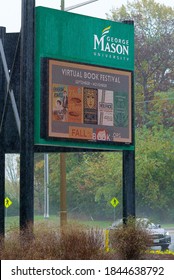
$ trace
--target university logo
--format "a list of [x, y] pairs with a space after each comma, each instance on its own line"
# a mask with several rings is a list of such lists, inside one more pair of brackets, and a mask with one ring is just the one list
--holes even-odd
[[129, 59], [129, 39], [125, 38], [119, 38], [118, 36], [114, 36], [114, 34], [112, 34], [112, 29], [111, 25], [103, 29], [100, 36], [96, 34], [93, 35], [93, 47], [94, 53], [92, 53], [96, 56], [100, 56], [102, 57], [115, 59], [120, 60], [124, 60], [128, 61]]

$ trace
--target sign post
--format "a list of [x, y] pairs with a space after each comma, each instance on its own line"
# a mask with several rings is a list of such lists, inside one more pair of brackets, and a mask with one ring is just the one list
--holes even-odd
[[[1, 236], [5, 236], [5, 211], [4, 207], [5, 187], [5, 159], [4, 142], [5, 144], [4, 137], [4, 130], [2, 129], [0, 129], [1, 133], [0, 131], [0, 194], [1, 192], [0, 199], [0, 234]], [[0, 78], [1, 76], [0, 83], [0, 121], [1, 119], [3, 114], [4, 102], [3, 94], [5, 91], [5, 77], [4, 73], [3, 68], [1, 57], [0, 58]], [[4, 39], [6, 31], [4, 27], [0, 27], [0, 38], [4, 43]], [[2, 241], [3, 244], [3, 240], [0, 241], [0, 246]]]
[[115, 222], [116, 212], [116, 207], [118, 206], [119, 202], [117, 198], [115, 197], [113, 197], [110, 202], [111, 204], [114, 208], [114, 220]]
[[[66, 187], [67, 189], [66, 182], [66, 154], [62, 152], [61, 154], [60, 152], [60, 226], [62, 227], [67, 225], [67, 192]], [[64, 11], [65, 7], [65, 1], [63, 0], [61, 0], [61, 10]]]
[[21, 120], [20, 150], [20, 230], [29, 230], [29, 234], [33, 232], [34, 212], [34, 144], [33, 140], [34, 130], [34, 114], [33, 110], [34, 106], [34, 18], [35, 0], [23, 0], [22, 2], [21, 45], [21, 63], [20, 67], [21, 77], [20, 86]]
[[[135, 149], [127, 151], [125, 149], [123, 152], [123, 223], [127, 224], [127, 219], [130, 217], [135, 217]], [[123, 22], [127, 24], [133, 27], [134, 23], [134, 22], [130, 20], [127, 20]], [[134, 115], [132, 115], [132, 126], [135, 127]], [[132, 138], [133, 136], [133, 143], [135, 140], [135, 130], [133, 129], [133, 133]], [[132, 110], [134, 113], [134, 100], [132, 103]], [[134, 94], [134, 83], [132, 83], [132, 91]]]
[[[60, 224], [61, 226], [65, 226], [67, 223], [67, 216], [66, 193], [66, 154], [64, 153], [60, 153], [60, 199], [61, 197], [60, 206]], [[73, 6], [66, 9], [66, 11], [68, 11], [81, 6], [94, 2], [99, 0], [89, 0], [91, 1], [84, 2], [78, 5]], [[61, 10], [64, 11], [65, 9], [65, 1], [63, 0], [61, 0]]]
[[126, 225], [128, 217], [135, 217], [135, 151], [123, 151], [123, 221]]

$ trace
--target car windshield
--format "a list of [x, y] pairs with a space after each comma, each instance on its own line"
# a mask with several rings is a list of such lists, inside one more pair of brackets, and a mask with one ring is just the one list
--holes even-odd
[[[154, 229], [159, 228], [159, 225], [156, 225], [148, 220], [149, 219], [143, 218], [137, 218], [136, 220], [136, 224], [144, 228], [150, 229]], [[122, 219], [120, 219], [116, 221], [112, 224], [112, 227], [118, 227], [122, 225], [123, 223]]]

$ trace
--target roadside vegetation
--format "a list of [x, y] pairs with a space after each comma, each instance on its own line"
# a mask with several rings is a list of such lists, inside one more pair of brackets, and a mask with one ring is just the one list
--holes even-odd
[[92, 228], [75, 222], [61, 229], [52, 222], [43, 223], [36, 221], [34, 228], [34, 235], [28, 235], [26, 231], [19, 234], [18, 228], [8, 231], [4, 241], [1, 237], [0, 244], [0, 259], [3, 260], [111, 260], [118, 259], [122, 260], [157, 259], [174, 259], [174, 253], [169, 251], [164, 252], [153, 251], [149, 249], [148, 245], [150, 241], [149, 236], [139, 226], [135, 226], [133, 222], [129, 222], [128, 225], [118, 229], [118, 231], [114, 230], [109, 237], [108, 244], [106, 241], [106, 231], [97, 227]]
[[114, 249], [120, 259], [127, 260], [138, 259], [142, 259], [150, 245], [151, 247], [152, 245], [152, 241], [149, 234], [147, 232], [141, 225], [141, 222], [137, 223], [133, 218], [129, 218], [126, 225], [125, 224], [121, 225], [116, 229], [110, 230], [109, 235], [110, 245], [112, 249]]
[[[103, 259], [104, 255], [104, 250], [102, 250], [103, 244], [103, 230], [90, 228], [74, 223], [67, 226], [62, 229], [55, 227], [55, 224], [48, 222], [47, 225], [37, 222], [34, 228], [34, 235], [29, 237], [26, 231], [20, 234], [18, 230], [13, 230], [7, 233], [5, 240], [4, 247], [2, 245], [0, 252], [0, 259], [17, 259], [24, 260], [22, 259], [31, 260], [43, 259], [48, 260], [52, 259], [59, 260], [65, 260]], [[30, 232], [30, 227], [27, 231]]]

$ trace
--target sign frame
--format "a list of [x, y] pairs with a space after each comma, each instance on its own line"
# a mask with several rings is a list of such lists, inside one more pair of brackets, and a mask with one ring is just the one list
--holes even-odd
[[[41, 122], [40, 126], [41, 128], [41, 136], [43, 139], [50, 140], [57, 144], [68, 143], [73, 146], [75, 141], [79, 146], [94, 148], [97, 144], [97, 150], [101, 144], [103, 150], [106, 145], [112, 150], [123, 149], [123, 147], [130, 148], [133, 144], [132, 108], [133, 98], [133, 87], [132, 89], [133, 81], [133, 75], [132, 71], [123, 70], [93, 65], [84, 64], [49, 58], [43, 58], [41, 64], [41, 70], [42, 74], [41, 81]], [[108, 131], [112, 131], [113, 127], [118, 131], [120, 129], [113, 126], [95, 124], [81, 124], [73, 122], [71, 117], [70, 122], [66, 121], [65, 122], [54, 120], [53, 122], [52, 115], [53, 98], [52, 96], [53, 86], [60, 84], [60, 89], [62, 86], [67, 88], [71, 87], [79, 89], [82, 89], [82, 95], [84, 95], [84, 89], [86, 89], [85, 85], [88, 85], [89, 90], [94, 90], [94, 86], [98, 92], [98, 94], [105, 91], [104, 89], [100, 90], [96, 87], [102, 87], [106, 89], [109, 85], [114, 91], [117, 86], [121, 90], [127, 88], [128, 92], [126, 97], [128, 102], [127, 106], [128, 108], [128, 127], [121, 129], [128, 134], [128, 137], [120, 137], [121, 133], [116, 132], [109, 134]], [[64, 132], [64, 128], [68, 126], [69, 131], [78, 131], [78, 137], [76, 137], [71, 133], [62, 133], [52, 129], [53, 126], [57, 126], [57, 130], [61, 130], [61, 127], [64, 126], [62, 129]], [[112, 91], [106, 90], [108, 95], [108, 91], [113, 98], [121, 99], [122, 97]], [[97, 131], [105, 132], [105, 138], [101, 141], [97, 136]], [[119, 136], [117, 138], [112, 136], [113, 141], [110, 138], [110, 134]], [[61, 82], [56, 85], [53, 81], [53, 76], [56, 81]], [[92, 132], [95, 138], [95, 140], [91, 137]], [[58, 76], [56, 70], [60, 71]], [[88, 139], [86, 134], [90, 135]], [[73, 71], [78, 71], [73, 74]], [[84, 84], [79, 86], [79, 83]], [[96, 133], [93, 133], [94, 128]], [[57, 96], [59, 94], [53, 93]], [[112, 118], [114, 118], [114, 113], [113, 114]], [[123, 114], [122, 110], [120, 114]], [[98, 116], [99, 112], [96, 113]]]

